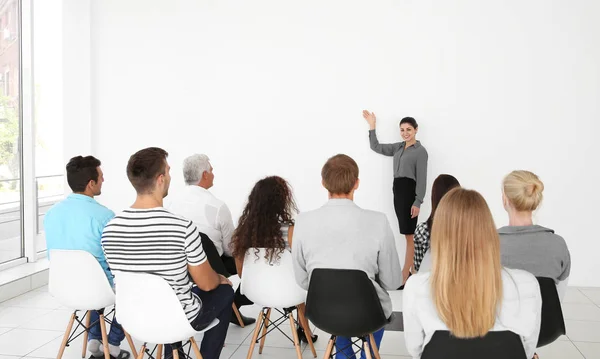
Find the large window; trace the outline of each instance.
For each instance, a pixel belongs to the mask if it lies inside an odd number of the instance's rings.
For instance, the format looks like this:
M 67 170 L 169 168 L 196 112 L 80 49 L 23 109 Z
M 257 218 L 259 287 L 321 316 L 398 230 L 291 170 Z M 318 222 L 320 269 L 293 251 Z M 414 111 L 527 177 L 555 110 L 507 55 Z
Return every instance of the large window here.
M 35 148 L 36 204 L 35 209 L 37 222 L 36 227 L 36 251 L 40 252 L 46 250 L 46 244 L 43 232 L 43 220 L 45 212 L 55 203 L 63 198 L 64 190 L 63 136 L 62 103 L 62 18 L 62 0 L 33 0 L 33 42 L 34 102 Z
M 22 209 L 23 199 L 21 175 L 22 158 L 21 153 L 22 135 L 22 122 L 20 116 L 20 21 L 20 2 L 16 0 L 0 0 L 0 263 L 7 262 L 24 256 L 22 228 L 23 214 Z
M 43 218 L 47 210 L 64 196 L 64 185 L 62 100 L 62 0 L 0 0 L 0 268 L 15 265 L 27 260 L 35 261 L 39 253 L 45 251 L 46 247 L 43 231 Z

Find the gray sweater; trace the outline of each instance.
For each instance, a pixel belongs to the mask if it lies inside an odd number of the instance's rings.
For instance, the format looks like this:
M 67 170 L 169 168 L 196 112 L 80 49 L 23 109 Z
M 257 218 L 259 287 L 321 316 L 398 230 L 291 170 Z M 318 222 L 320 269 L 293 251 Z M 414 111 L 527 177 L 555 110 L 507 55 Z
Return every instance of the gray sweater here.
M 316 268 L 349 269 L 355 269 L 364 271 L 373 283 L 376 290 L 386 317 L 390 317 L 392 313 L 392 302 L 387 290 L 396 290 L 402 283 L 402 273 L 394 238 L 390 225 L 385 214 L 373 211 L 362 209 L 349 199 L 330 199 L 323 207 L 309 212 L 300 213 L 296 219 L 292 244 L 292 252 L 296 282 L 307 291 L 312 271 Z
M 413 145 L 405 149 L 405 142 L 399 142 L 391 144 L 380 144 L 377 138 L 375 129 L 369 131 L 370 148 L 377 153 L 393 157 L 394 178 L 406 177 L 415 180 L 416 184 L 416 197 L 413 206 L 420 207 L 423 202 L 426 191 L 427 177 L 427 170 L 428 154 L 425 148 L 421 144 L 419 140 Z
M 526 270 L 536 276 L 541 277 L 546 277 L 554 279 L 556 284 L 569 278 L 571 263 L 570 254 L 565 241 L 562 237 L 555 234 L 553 230 L 537 225 L 530 226 L 506 226 L 499 229 L 501 248 L 501 260 L 503 266 L 510 268 Z

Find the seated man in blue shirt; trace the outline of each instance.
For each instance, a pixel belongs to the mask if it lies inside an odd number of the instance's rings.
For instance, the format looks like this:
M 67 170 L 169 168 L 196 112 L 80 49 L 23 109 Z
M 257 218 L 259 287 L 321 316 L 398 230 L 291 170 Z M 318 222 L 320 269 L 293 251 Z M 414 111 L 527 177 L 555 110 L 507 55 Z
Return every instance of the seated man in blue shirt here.
M 44 224 L 48 253 L 53 249 L 72 250 L 82 250 L 88 252 L 94 256 L 104 270 L 111 285 L 113 285 L 113 277 L 108 266 L 101 244 L 101 239 L 104 227 L 114 216 L 114 212 L 95 201 L 94 196 L 100 195 L 102 186 L 104 180 L 100 161 L 92 156 L 78 156 L 72 158 L 66 166 L 67 178 L 68 183 L 73 192 L 62 201 L 54 205 L 45 215 Z M 90 311 L 90 323 L 97 323 L 90 328 L 87 346 L 93 357 L 100 357 L 104 355 L 101 340 L 101 332 L 98 312 Z M 111 357 L 124 359 L 129 356 L 128 352 L 120 350 L 120 344 L 125 336 L 122 328 L 115 319 L 111 326 L 108 336 L 109 349 Z

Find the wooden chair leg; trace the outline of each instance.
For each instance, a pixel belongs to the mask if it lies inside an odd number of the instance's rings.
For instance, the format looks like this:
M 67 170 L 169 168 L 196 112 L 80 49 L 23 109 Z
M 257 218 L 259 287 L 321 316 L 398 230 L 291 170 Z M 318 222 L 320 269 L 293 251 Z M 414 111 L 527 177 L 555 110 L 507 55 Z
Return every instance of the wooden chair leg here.
M 110 359 L 110 354 L 109 349 L 108 338 L 105 319 L 104 314 L 100 314 L 99 317 L 100 326 L 101 328 L 102 340 L 104 351 L 104 358 L 106 359 Z
M 173 349 L 173 358 L 176 359 L 180 359 L 179 356 L 178 350 L 177 349 Z M 184 359 L 186 358 L 181 358 Z
M 135 345 L 131 337 L 128 332 L 123 329 L 124 332 L 129 345 L 132 351 L 133 356 L 134 358 L 137 357 L 138 353 L 136 349 Z M 159 358 L 156 359 L 160 359 L 160 356 Z
M 366 359 L 373 359 L 371 353 L 370 346 L 366 338 L 364 338 L 363 343 L 363 351 L 364 349 Z
M 162 359 L 163 345 L 164 344 L 159 344 L 157 350 L 157 354 L 156 359 Z
M 380 356 L 373 334 L 370 334 L 369 337 L 370 346 L 371 346 L 375 359 L 381 359 Z
M 89 311 L 84 312 L 85 321 L 85 331 L 83 337 L 83 346 L 82 353 L 81 357 L 84 358 L 86 357 L 87 346 L 89 330 L 90 330 L 91 316 Z
M 232 308 L 234 313 L 236 316 L 238 322 L 241 328 L 244 328 L 245 326 L 238 308 L 237 308 L 235 304 L 232 304 Z
M 72 313 L 71 318 L 67 326 L 63 340 L 58 352 L 57 359 L 61 359 L 68 341 L 76 316 L 76 312 Z
M 298 359 L 302 359 L 302 352 L 301 352 L 299 340 L 298 335 L 295 324 L 293 313 L 289 313 L 290 324 L 293 336 L 293 337 Z
M 260 327 L 264 319 L 264 312 L 262 309 L 258 316 L 253 336 L 247 356 L 247 359 L 251 359 L 260 330 Z
M 271 310 L 271 308 L 270 307 L 267 311 L 266 317 L 265 318 L 263 327 L 262 336 L 260 343 L 259 350 L 259 354 L 262 354 L 263 349 L 265 342 L 267 332 L 270 318 Z
M 143 344 L 137 357 L 137 359 L 143 359 L 146 349 L 146 344 Z
M 309 346 L 312 352 L 314 358 L 317 358 L 317 356 L 313 341 L 312 340 L 312 331 L 310 330 L 310 326 L 305 316 L 305 306 L 303 302 L 302 304 L 298 305 L 298 313 L 300 325 L 301 325 L 305 333 L 308 343 Z
M 328 343 L 327 348 L 325 352 L 324 359 L 330 359 L 334 346 L 336 337 L 332 335 Z
M 196 359 L 203 359 L 203 358 L 201 354 L 197 344 L 194 338 L 192 337 L 191 336 L 190 340 L 192 347 L 196 356 Z

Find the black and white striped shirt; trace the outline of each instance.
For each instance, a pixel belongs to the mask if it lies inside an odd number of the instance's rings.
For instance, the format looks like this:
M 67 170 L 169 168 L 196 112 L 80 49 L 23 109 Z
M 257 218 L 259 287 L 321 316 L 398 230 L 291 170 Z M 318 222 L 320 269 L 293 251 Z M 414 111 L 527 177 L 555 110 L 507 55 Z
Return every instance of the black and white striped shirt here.
M 197 266 L 205 262 L 206 258 L 201 242 L 200 233 L 192 222 L 181 217 L 175 215 L 160 207 L 149 209 L 126 209 L 111 220 L 105 227 L 102 237 L 102 245 L 111 270 L 115 275 L 118 282 L 118 272 L 139 272 L 157 275 L 165 279 L 171 286 L 177 295 L 190 322 L 200 313 L 201 301 L 191 290 L 193 283 L 188 273 L 187 265 Z

